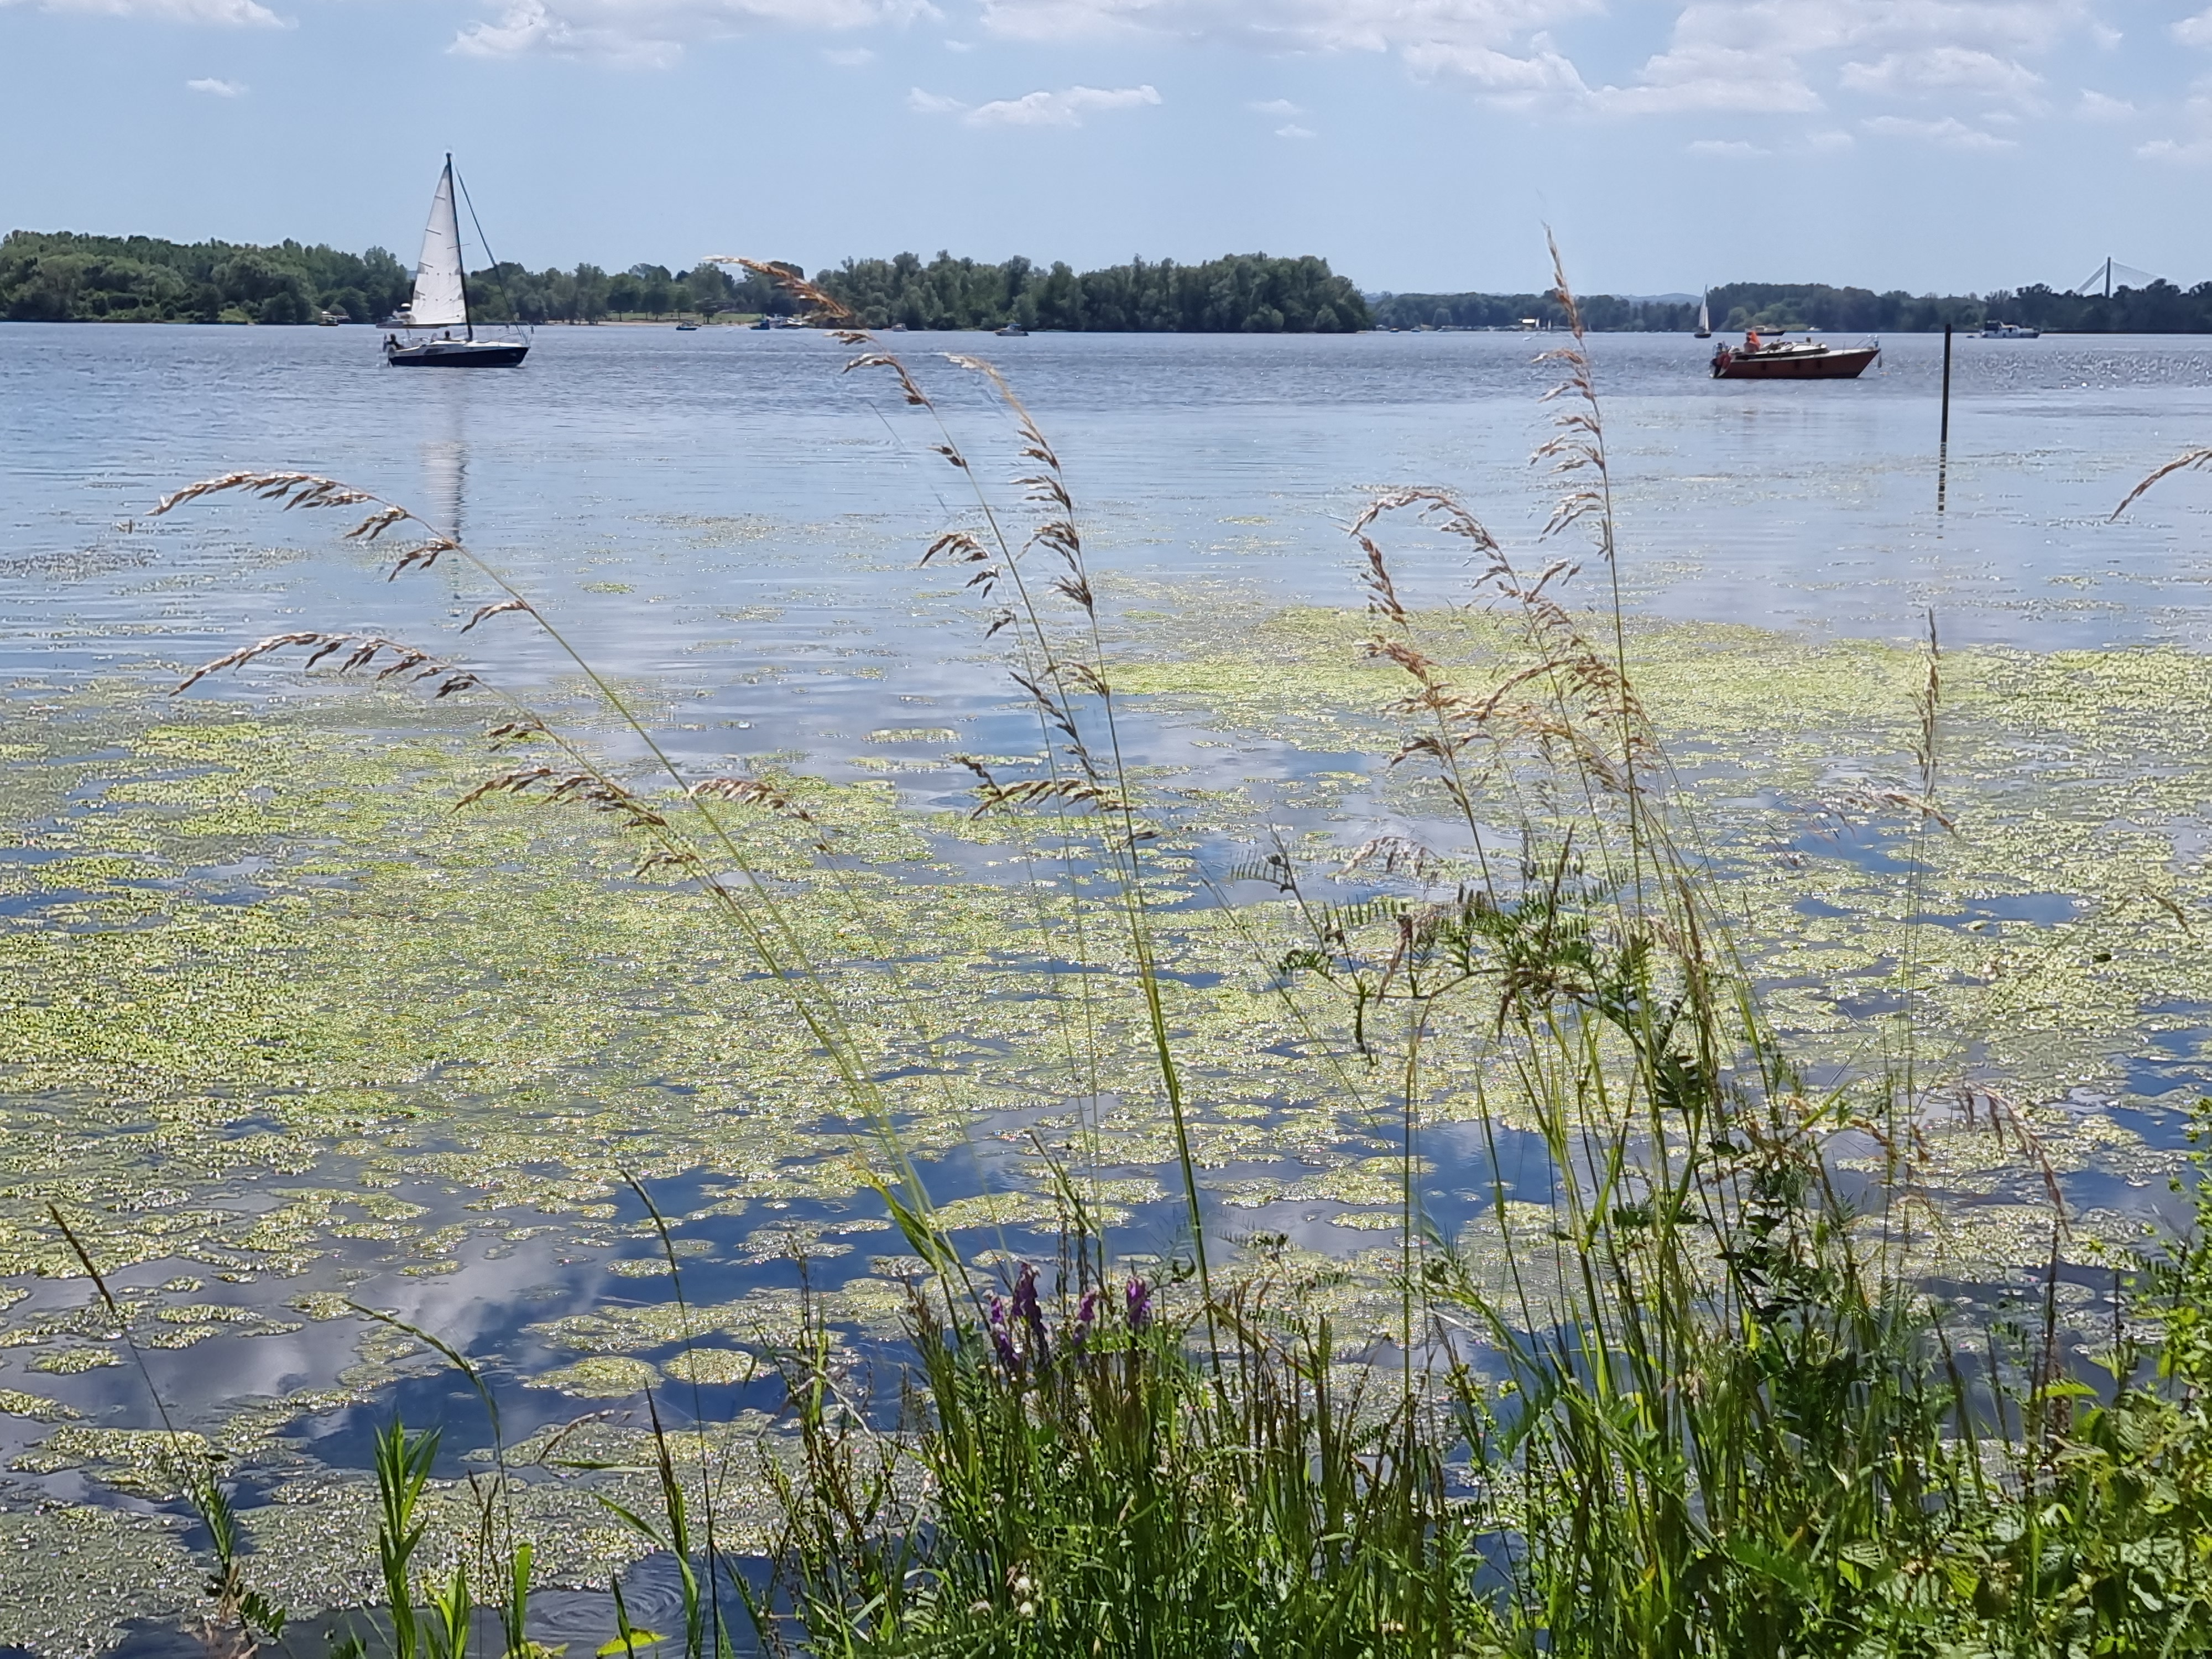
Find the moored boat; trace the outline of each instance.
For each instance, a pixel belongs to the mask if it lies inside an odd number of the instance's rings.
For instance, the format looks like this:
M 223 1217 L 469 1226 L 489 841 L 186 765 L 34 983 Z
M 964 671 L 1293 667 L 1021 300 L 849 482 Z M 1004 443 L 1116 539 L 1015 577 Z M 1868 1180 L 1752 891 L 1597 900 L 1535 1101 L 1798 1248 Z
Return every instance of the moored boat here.
M 1814 341 L 1762 340 L 1755 329 L 1747 332 L 1742 346 L 1723 344 L 1717 348 L 1711 361 L 1712 377 L 1732 379 L 1855 379 L 1881 355 L 1879 344 L 1838 347 Z
M 409 333 L 405 341 L 387 331 L 384 343 L 385 358 L 391 366 L 510 367 L 520 365 L 531 347 L 521 339 L 478 340 L 476 336 L 467 289 L 455 204 L 456 179 L 449 154 L 434 195 L 410 300 L 387 325 Z M 415 331 L 440 331 L 433 338 L 417 342 Z
M 1990 321 L 1981 330 L 1981 337 L 1986 338 L 2013 339 L 2033 339 L 2040 337 L 2039 329 L 2014 324 Z

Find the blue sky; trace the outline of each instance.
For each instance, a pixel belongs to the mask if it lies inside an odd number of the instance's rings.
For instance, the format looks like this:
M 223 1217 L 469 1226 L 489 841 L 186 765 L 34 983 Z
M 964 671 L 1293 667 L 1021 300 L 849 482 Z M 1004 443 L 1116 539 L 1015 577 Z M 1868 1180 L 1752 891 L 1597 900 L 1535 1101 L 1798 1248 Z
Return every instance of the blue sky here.
M 1249 250 L 1322 253 L 1367 289 L 1532 289 L 1542 281 L 1547 222 L 1586 291 L 1662 292 L 1745 277 L 1960 290 L 2080 279 L 2106 254 L 2185 283 L 2212 276 L 2212 11 L 2085 0 L 0 0 L 0 226 L 386 246 L 411 260 L 441 152 L 453 149 L 501 257 L 544 263 L 684 263 L 714 252 L 823 263 L 903 249 L 1100 262 Z

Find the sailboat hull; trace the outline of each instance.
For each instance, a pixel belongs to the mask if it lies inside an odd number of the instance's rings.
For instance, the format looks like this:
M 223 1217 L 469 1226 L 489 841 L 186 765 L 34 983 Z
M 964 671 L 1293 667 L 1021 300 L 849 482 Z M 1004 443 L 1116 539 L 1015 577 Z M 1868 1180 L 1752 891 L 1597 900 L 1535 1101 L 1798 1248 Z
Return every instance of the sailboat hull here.
M 530 348 L 527 343 L 438 340 L 421 343 L 387 346 L 386 355 L 388 364 L 397 367 L 428 366 L 463 368 L 509 368 L 521 365 Z

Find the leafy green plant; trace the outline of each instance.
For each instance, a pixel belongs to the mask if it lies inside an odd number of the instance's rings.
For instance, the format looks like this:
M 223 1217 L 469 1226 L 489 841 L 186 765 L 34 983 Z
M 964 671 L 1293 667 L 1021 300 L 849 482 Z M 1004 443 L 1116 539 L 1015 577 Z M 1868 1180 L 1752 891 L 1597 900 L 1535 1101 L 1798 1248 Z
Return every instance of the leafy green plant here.
M 391 1638 L 394 1659 L 415 1659 L 421 1649 L 422 1633 L 416 1610 L 411 1567 L 428 1524 L 419 1513 L 420 1501 L 436 1455 L 441 1431 L 432 1430 L 410 1436 L 396 1419 L 375 1437 L 373 1466 L 379 1498 L 377 1552 L 392 1626 Z M 465 1641 L 469 1610 L 462 1608 L 456 1621 Z M 456 1577 L 454 1591 L 465 1595 L 465 1580 Z

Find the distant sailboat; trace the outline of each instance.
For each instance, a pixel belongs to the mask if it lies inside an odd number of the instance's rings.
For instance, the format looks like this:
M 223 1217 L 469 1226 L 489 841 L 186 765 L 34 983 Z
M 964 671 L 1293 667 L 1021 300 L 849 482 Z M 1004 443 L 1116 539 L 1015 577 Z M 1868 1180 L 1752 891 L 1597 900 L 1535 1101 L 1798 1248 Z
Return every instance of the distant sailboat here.
M 410 300 L 388 325 L 410 332 L 406 343 L 388 333 L 384 345 L 386 362 L 394 366 L 511 367 L 521 364 L 530 347 L 520 340 L 480 341 L 476 338 L 468 298 L 456 209 L 456 179 L 449 153 L 434 195 Z M 441 330 L 436 337 L 418 343 L 412 338 L 413 330 Z M 464 331 L 458 339 L 452 332 L 457 326 Z
M 1694 337 L 1700 339 L 1711 337 L 1712 331 L 1710 319 L 1709 303 L 1709 295 L 1701 295 L 1700 306 Z

